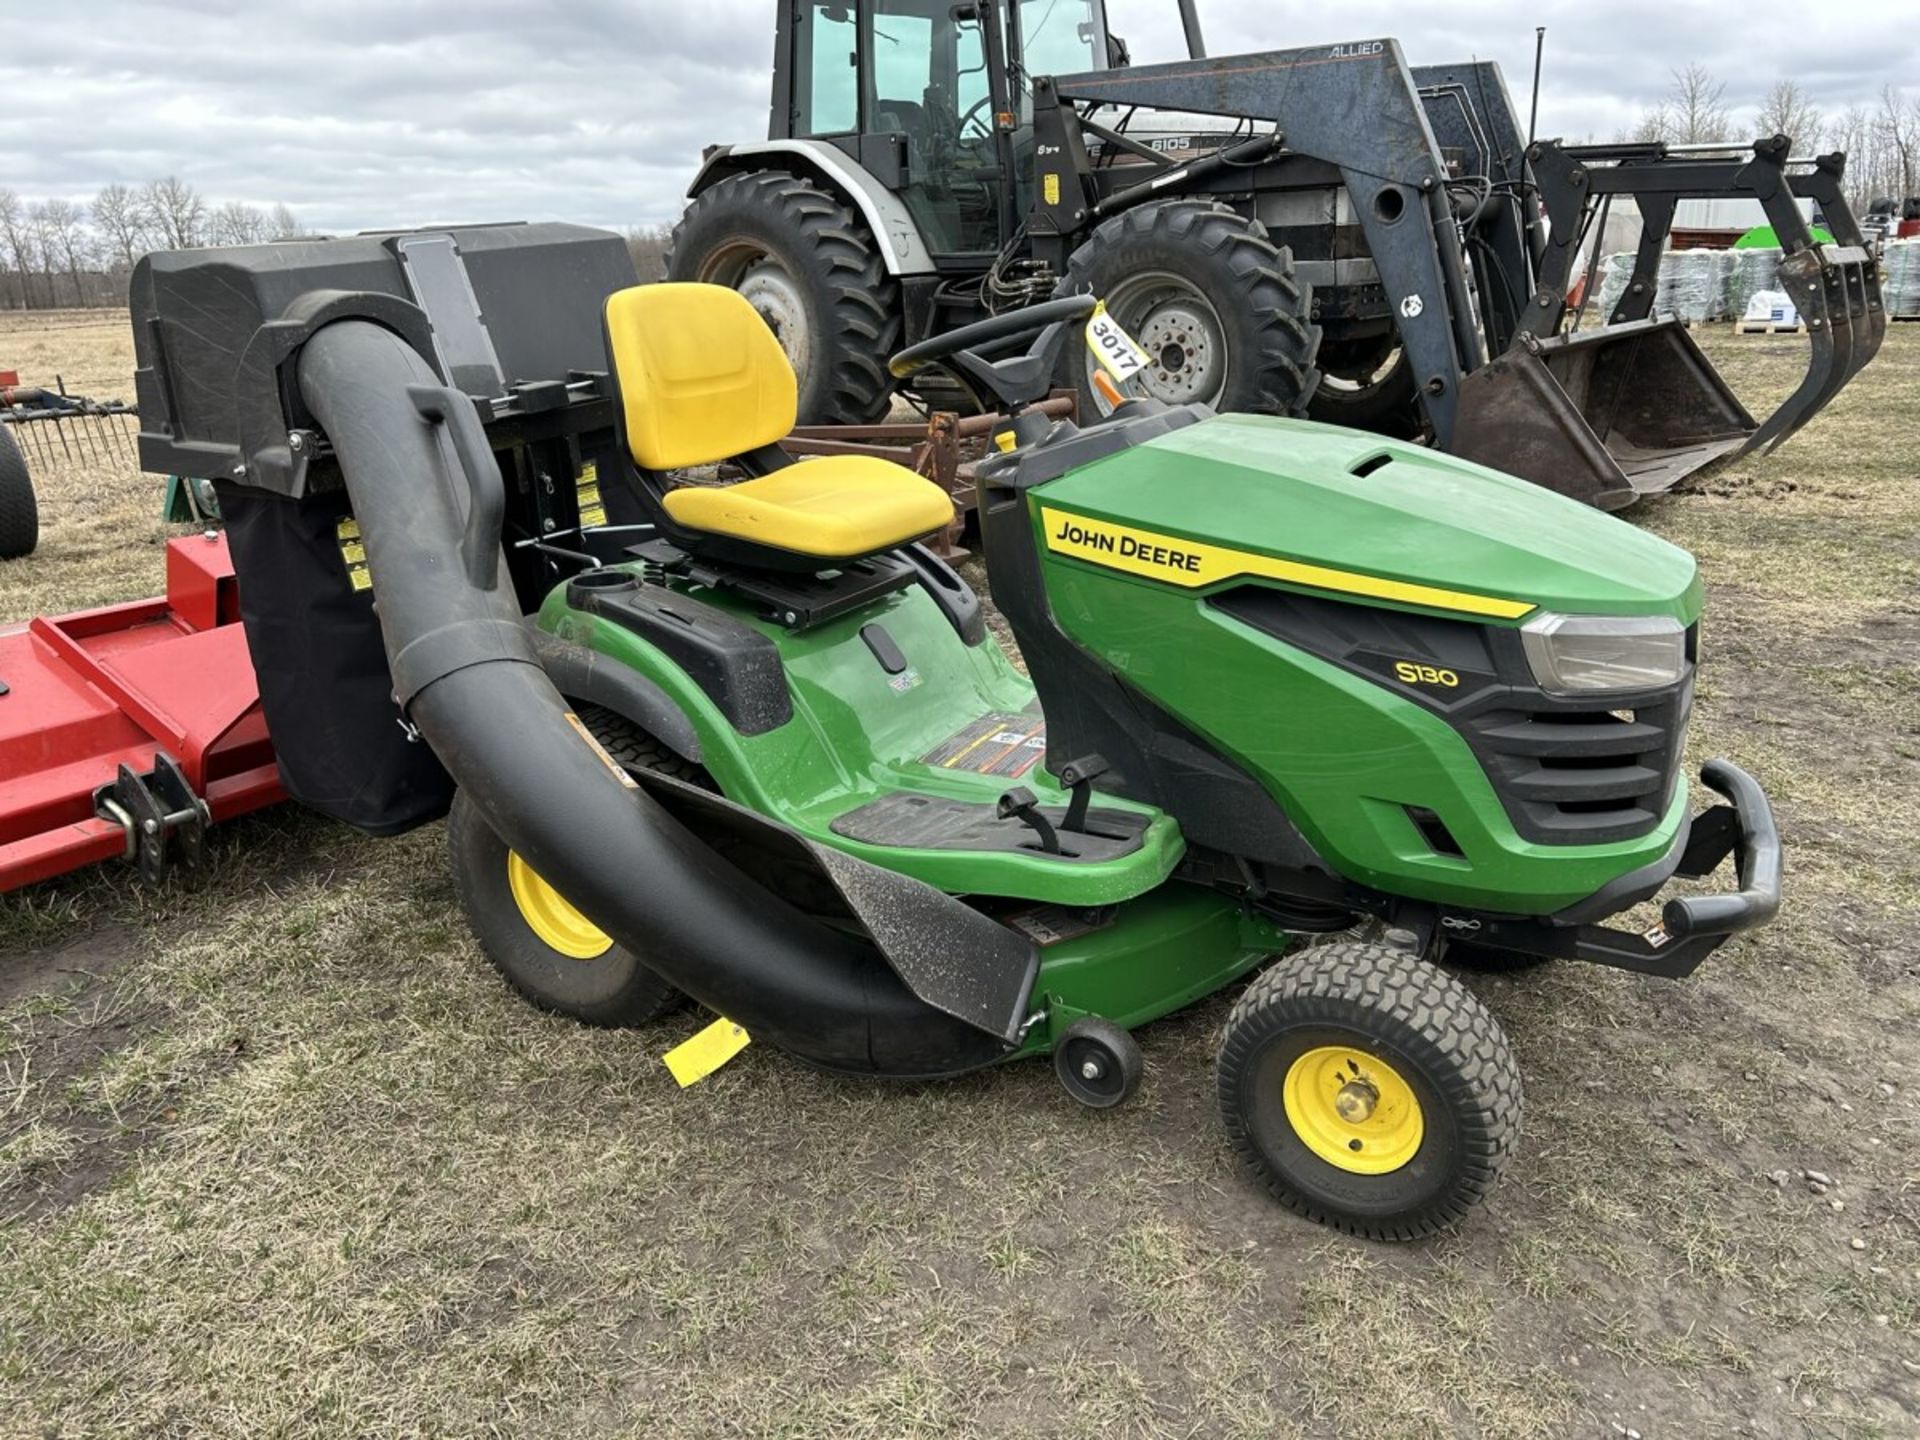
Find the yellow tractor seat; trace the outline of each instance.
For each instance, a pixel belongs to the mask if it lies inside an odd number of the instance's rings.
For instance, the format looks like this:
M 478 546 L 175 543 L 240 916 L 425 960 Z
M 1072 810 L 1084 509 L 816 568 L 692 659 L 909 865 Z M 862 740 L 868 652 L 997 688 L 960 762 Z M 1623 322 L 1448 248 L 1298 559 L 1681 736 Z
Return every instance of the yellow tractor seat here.
M 678 526 L 827 560 L 843 560 L 870 554 L 914 540 L 951 522 L 953 503 L 937 486 L 889 461 L 869 456 L 832 456 L 802 461 L 761 477 L 726 486 L 684 487 L 667 492 L 662 504 Z
M 929 534 L 953 520 L 953 503 L 939 487 L 897 464 L 869 456 L 828 456 L 796 463 L 777 446 L 796 422 L 796 379 L 778 340 L 746 298 L 722 286 L 670 283 L 629 288 L 608 297 L 604 315 L 622 438 L 636 468 L 643 496 L 668 539 L 685 548 L 788 569 L 827 567 L 871 556 Z M 734 460 L 756 477 L 729 485 L 668 487 L 667 472 Z

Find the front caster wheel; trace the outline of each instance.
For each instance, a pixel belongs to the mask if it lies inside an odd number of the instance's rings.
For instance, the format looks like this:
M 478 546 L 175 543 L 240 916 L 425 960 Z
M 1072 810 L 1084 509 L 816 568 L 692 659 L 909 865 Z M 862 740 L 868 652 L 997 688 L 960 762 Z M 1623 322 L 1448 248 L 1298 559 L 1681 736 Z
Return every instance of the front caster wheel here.
M 1452 976 L 1400 950 L 1364 941 L 1315 946 L 1266 970 L 1243 993 L 1229 1016 L 1217 1068 L 1219 1102 L 1230 1141 L 1281 1204 L 1309 1218 L 1370 1239 L 1412 1239 L 1453 1225 L 1490 1189 L 1518 1137 L 1522 1105 L 1520 1076 L 1509 1045 L 1495 1018 Z
M 1076 1101 L 1090 1108 L 1105 1109 L 1124 1103 L 1137 1091 L 1144 1072 L 1144 1060 L 1138 1044 L 1126 1030 L 1106 1019 L 1090 1016 L 1075 1021 L 1066 1028 L 1053 1052 L 1054 1067 L 1063 1086 Z

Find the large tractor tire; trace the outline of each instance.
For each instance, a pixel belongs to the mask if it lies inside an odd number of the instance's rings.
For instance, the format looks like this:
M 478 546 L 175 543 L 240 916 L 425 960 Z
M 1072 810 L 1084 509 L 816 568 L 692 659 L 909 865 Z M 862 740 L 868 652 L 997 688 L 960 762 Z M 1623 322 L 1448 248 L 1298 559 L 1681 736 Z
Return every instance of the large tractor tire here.
M 0 560 L 24 557 L 35 549 L 38 537 L 37 503 L 24 456 L 6 426 L 0 426 Z
M 854 210 L 810 180 L 782 171 L 735 174 L 721 179 L 692 200 L 674 231 L 667 264 L 669 280 L 723 284 L 746 296 L 779 338 L 799 381 L 798 422 L 802 424 L 869 424 L 887 414 L 894 387 L 885 362 L 901 343 L 901 306 L 897 283 L 886 273 L 876 241 Z
M 1422 420 L 1410 358 L 1395 334 L 1380 337 L 1324 343 L 1318 356 L 1322 379 L 1307 408 L 1309 419 L 1359 429 L 1397 438 L 1411 438 L 1420 432 Z
M 1156 363 L 1141 376 L 1148 393 L 1172 404 L 1203 402 L 1219 410 L 1285 415 L 1304 415 L 1318 382 L 1319 327 L 1311 323 L 1308 287 L 1295 276 L 1291 250 L 1271 244 L 1264 225 L 1225 206 L 1207 201 L 1175 200 L 1139 206 L 1104 222 L 1074 251 L 1057 294 L 1094 293 Z M 1092 355 L 1077 346 L 1067 364 L 1084 415 L 1102 414 L 1111 408 L 1092 387 Z

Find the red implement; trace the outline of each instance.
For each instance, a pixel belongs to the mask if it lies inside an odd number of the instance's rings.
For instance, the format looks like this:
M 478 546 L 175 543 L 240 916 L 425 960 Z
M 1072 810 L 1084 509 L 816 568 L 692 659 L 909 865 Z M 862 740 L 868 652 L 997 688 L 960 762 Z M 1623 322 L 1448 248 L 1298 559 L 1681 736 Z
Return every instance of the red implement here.
M 239 616 L 237 587 L 224 536 L 177 538 L 166 547 L 167 596 L 0 628 L 0 893 L 118 855 L 138 862 L 155 879 L 175 860 L 197 863 L 205 825 L 284 800 Z

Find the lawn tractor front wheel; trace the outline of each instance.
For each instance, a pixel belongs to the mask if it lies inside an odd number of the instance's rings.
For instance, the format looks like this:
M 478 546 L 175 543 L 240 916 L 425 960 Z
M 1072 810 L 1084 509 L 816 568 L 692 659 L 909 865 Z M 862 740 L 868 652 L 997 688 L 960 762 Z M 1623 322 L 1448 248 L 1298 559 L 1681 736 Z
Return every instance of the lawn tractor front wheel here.
M 1230 1014 L 1217 1066 L 1219 1103 L 1231 1142 L 1279 1202 L 1306 1217 L 1367 1238 L 1402 1241 L 1434 1233 L 1458 1221 L 1491 1187 L 1511 1151 L 1520 1127 L 1522 1098 L 1518 1067 L 1498 1022 L 1455 978 L 1402 950 L 1366 942 L 1342 942 L 1309 948 L 1263 972 L 1244 992 Z
M 7 426 L 0 425 L 0 560 L 24 557 L 36 548 L 39 529 L 37 503 L 24 456 Z
M 457 895 L 483 951 L 513 987 L 538 1006 L 599 1027 L 646 1025 L 680 1007 L 685 996 L 604 933 L 497 836 L 464 790 L 455 796 L 448 822 L 450 863 Z M 585 706 L 580 717 L 606 752 L 628 770 L 660 769 L 698 784 L 705 775 L 662 749 L 658 743 L 611 712 Z

